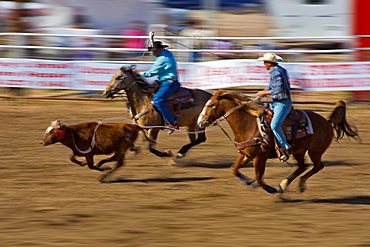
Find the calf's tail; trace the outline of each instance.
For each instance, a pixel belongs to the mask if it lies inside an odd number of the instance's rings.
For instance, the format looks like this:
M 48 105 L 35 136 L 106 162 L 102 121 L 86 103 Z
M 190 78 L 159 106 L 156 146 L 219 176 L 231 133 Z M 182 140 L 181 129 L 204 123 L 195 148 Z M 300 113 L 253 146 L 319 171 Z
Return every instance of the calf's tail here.
M 128 128 L 132 130 L 132 131 L 136 131 L 137 132 L 142 131 L 144 135 L 144 137 L 149 143 L 154 145 L 155 143 L 156 145 L 156 141 L 148 137 L 147 132 L 146 134 L 145 129 L 138 125 L 134 124 L 131 125 L 126 126 L 126 128 Z
M 143 133 L 145 138 L 149 143 L 153 145 L 156 144 L 156 141 L 148 137 L 148 136 L 145 130 L 141 128 L 140 129 Z

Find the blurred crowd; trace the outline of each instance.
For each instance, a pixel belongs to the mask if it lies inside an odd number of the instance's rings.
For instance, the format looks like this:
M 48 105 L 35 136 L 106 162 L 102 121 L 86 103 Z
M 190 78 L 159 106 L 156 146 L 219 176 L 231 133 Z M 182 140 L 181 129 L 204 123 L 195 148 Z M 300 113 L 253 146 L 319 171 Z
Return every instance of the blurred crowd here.
M 193 38 L 218 36 L 216 32 L 210 27 L 206 25 L 206 21 L 182 15 L 181 17 L 168 14 L 163 16 L 163 24 L 155 24 L 140 20 L 133 19 L 128 22 L 119 30 L 106 30 L 94 28 L 89 16 L 83 7 L 74 7 L 73 12 L 73 21 L 67 25 L 49 28 L 41 28 L 37 25 L 45 21 L 43 17 L 51 14 L 48 9 L 41 8 L 0 8 L 0 45 L 13 46 L 28 46 L 24 49 L 9 47 L 0 47 L 0 57 L 49 59 L 64 60 L 113 60 L 146 59 L 148 54 L 145 50 L 148 40 L 136 36 L 148 36 L 149 31 L 154 31 L 156 35 L 165 36 L 179 36 L 190 37 L 186 39 L 167 39 L 162 41 L 173 49 L 209 49 L 226 50 L 243 48 L 239 43 L 226 40 L 201 40 Z M 179 61 L 195 62 L 222 57 L 238 58 L 238 54 L 218 52 L 183 52 L 176 52 Z M 50 36 L 51 34 L 87 35 L 83 37 L 69 36 Z M 23 36 L 4 35 L 9 32 L 24 33 L 29 33 Z M 63 47 L 70 48 L 65 50 L 55 49 L 46 47 Z M 110 38 L 95 37 L 93 35 L 110 35 Z M 116 38 L 112 35 L 123 36 L 135 36 L 132 38 L 126 37 Z M 97 48 L 111 48 L 102 51 Z M 130 50 L 120 50 L 120 48 L 130 48 Z M 33 33 L 46 35 L 29 35 Z
M 27 58 L 69 60 L 126 60 L 151 59 L 145 51 L 147 44 L 147 38 L 139 38 L 138 36 L 148 36 L 149 31 L 154 31 L 157 36 L 169 36 L 163 42 L 173 49 L 185 50 L 194 49 L 193 51 L 175 51 L 178 61 L 189 62 L 195 62 L 213 60 L 219 58 L 225 59 L 236 58 L 250 58 L 250 53 L 234 53 L 227 50 L 256 49 L 289 49 L 294 47 L 290 45 L 266 43 L 258 43 L 252 44 L 237 40 L 213 39 L 193 39 L 203 37 L 218 37 L 217 28 L 211 26 L 207 20 L 186 15 L 179 16 L 169 14 L 163 15 L 162 24 L 151 23 L 137 19 L 131 19 L 119 29 L 110 30 L 96 28 L 91 21 L 91 18 L 84 7 L 74 7 L 72 21 L 66 25 L 56 27 L 40 28 L 37 24 L 45 22 L 44 16 L 52 15 L 48 9 L 40 8 L 19 9 L 13 8 L 0 8 L 0 45 L 15 46 L 28 46 L 24 49 L 9 47 L 0 47 L 0 57 L 17 58 Z M 13 35 L 3 35 L 8 32 L 44 34 L 49 36 L 36 35 L 17 36 Z M 52 34 L 68 34 L 73 36 L 50 36 Z M 185 39 L 169 38 L 173 36 L 189 37 Z M 64 50 L 58 49 L 52 47 L 64 47 L 69 48 Z M 109 37 L 96 37 L 96 35 L 109 35 Z M 206 49 L 215 51 L 197 51 Z M 134 36 L 130 38 L 121 36 Z M 98 49 L 100 48 L 111 48 L 109 49 Z M 85 35 L 78 37 L 75 35 Z

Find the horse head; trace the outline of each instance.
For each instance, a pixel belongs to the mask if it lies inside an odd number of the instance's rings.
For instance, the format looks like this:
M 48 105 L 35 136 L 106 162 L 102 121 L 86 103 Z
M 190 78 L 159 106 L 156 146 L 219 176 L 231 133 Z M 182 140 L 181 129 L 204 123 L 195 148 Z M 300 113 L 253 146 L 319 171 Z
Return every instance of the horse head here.
M 225 108 L 224 104 L 227 103 L 222 99 L 225 99 L 224 96 L 227 92 L 223 90 L 217 90 L 214 95 L 212 95 L 203 108 L 198 118 L 197 122 L 199 127 L 204 128 L 208 126 L 221 117 L 222 117 L 225 112 Z
M 199 127 L 204 128 L 212 124 L 215 124 L 219 121 L 227 118 L 231 114 L 235 111 L 241 109 L 253 116 L 257 116 L 263 112 L 262 107 L 258 105 L 248 98 L 235 93 L 230 91 L 218 90 L 211 97 L 205 105 L 200 114 L 197 121 Z
M 112 78 L 108 84 L 103 94 L 106 98 L 114 98 L 116 94 L 117 94 L 122 90 L 126 91 L 126 92 L 136 85 L 137 86 L 141 87 L 145 82 L 133 66 L 128 67 L 122 66 L 112 77 Z

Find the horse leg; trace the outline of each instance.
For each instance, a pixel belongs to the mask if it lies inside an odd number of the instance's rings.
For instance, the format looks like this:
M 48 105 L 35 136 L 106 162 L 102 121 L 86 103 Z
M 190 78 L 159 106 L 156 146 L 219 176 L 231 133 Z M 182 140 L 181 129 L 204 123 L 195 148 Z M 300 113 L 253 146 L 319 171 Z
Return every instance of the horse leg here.
M 255 184 L 255 180 L 252 179 L 248 177 L 244 174 L 239 171 L 240 168 L 245 164 L 252 160 L 253 159 L 247 158 L 247 161 L 244 160 L 245 156 L 244 155 L 239 153 L 237 157 L 231 166 L 233 174 L 234 175 L 239 178 L 240 181 L 247 185 L 251 185 L 254 188 L 256 188 Z
M 171 151 L 170 150 L 164 151 L 160 151 L 155 148 L 155 143 L 149 143 L 149 148 L 150 152 L 154 154 L 159 157 L 172 157 L 173 155 Z M 160 129 L 150 129 L 148 132 L 150 140 L 156 141 L 158 136 L 159 130 Z
M 253 161 L 253 164 L 255 173 L 256 181 L 258 184 L 260 186 L 267 192 L 271 194 L 279 192 L 274 188 L 264 182 L 263 178 L 265 171 L 265 165 L 267 160 L 267 156 L 265 155 L 261 155 L 260 153 L 260 155 L 256 157 Z
M 189 133 L 188 135 L 191 142 L 181 147 L 176 156 L 176 158 L 183 158 L 186 154 L 192 147 L 197 145 L 201 143 L 206 141 L 206 136 L 204 130 L 205 129 L 201 129 L 202 132 L 198 133 L 199 134 L 193 133 Z M 189 132 L 194 132 L 196 128 L 190 127 L 188 129 Z
M 306 183 L 307 179 L 318 172 L 322 169 L 324 168 L 324 166 L 321 161 L 321 158 L 322 154 L 316 154 L 309 150 L 308 153 L 313 163 L 313 168 L 304 175 L 301 178 L 299 184 L 299 190 L 301 193 L 305 191 L 306 187 Z
M 280 183 L 277 189 L 279 193 L 281 193 L 285 192 L 290 183 L 297 177 L 304 172 L 307 168 L 304 161 L 304 158 L 306 150 L 304 150 L 304 151 L 292 154 L 294 155 L 292 156 L 296 159 L 298 167 L 296 170 L 283 180 Z
M 110 157 L 99 161 L 96 166 L 97 168 L 101 168 L 102 165 L 108 162 L 114 161 L 117 160 L 117 157 L 115 153 L 114 155 Z M 108 170 L 113 169 L 110 167 L 108 167 L 103 169 Z

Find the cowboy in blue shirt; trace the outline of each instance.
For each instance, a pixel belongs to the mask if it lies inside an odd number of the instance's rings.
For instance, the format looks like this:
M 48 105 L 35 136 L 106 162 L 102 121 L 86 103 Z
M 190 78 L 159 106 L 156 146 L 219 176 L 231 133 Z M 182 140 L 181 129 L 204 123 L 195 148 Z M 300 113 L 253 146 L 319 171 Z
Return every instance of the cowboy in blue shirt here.
M 271 123 L 271 128 L 275 136 L 278 143 L 281 154 L 280 159 L 281 160 L 285 161 L 289 159 L 289 152 L 290 146 L 287 142 L 286 138 L 282 129 L 282 124 L 292 108 L 292 102 L 290 92 L 290 86 L 288 74 L 286 70 L 278 64 L 278 61 L 282 61 L 283 59 L 275 54 L 271 53 L 267 53 L 262 57 L 257 59 L 264 61 L 265 68 L 270 71 L 270 82 L 268 87 L 264 90 L 258 92 L 257 95 L 259 97 L 268 96 L 268 95 L 272 98 L 272 102 L 269 107 L 274 111 L 274 114 Z
M 166 99 L 174 93 L 180 88 L 180 84 L 178 81 L 177 68 L 177 64 L 172 52 L 166 49 L 167 45 L 163 45 L 161 41 L 155 41 L 152 46 L 148 47 L 148 51 L 151 51 L 156 58 L 154 63 L 148 71 L 140 73 L 143 77 L 149 77 L 158 76 L 158 80 L 160 84 L 160 87 L 154 96 L 152 102 L 154 106 L 162 115 L 165 121 L 167 127 L 173 129 L 178 129 L 178 124 L 175 118 L 166 104 Z

